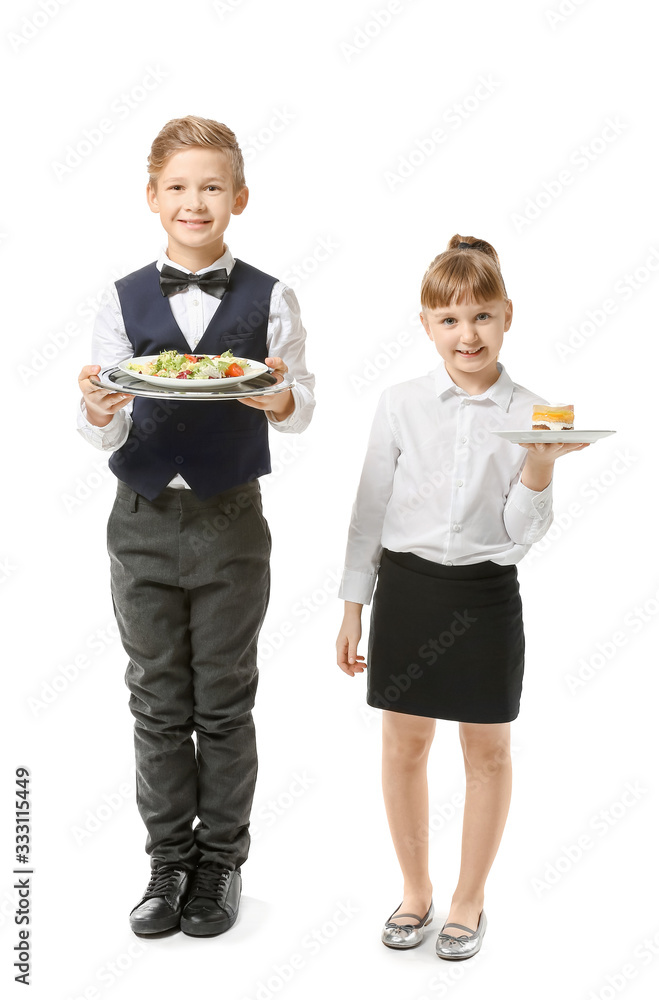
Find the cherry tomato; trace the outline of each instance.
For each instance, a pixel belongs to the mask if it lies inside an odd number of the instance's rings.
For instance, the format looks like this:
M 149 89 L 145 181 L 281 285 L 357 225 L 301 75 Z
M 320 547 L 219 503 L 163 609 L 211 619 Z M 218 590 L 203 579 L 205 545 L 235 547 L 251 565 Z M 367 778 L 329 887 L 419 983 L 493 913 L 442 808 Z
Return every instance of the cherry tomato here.
M 226 377 L 235 377 L 240 376 L 244 374 L 244 370 L 241 366 L 234 362 L 228 368 L 226 372 Z

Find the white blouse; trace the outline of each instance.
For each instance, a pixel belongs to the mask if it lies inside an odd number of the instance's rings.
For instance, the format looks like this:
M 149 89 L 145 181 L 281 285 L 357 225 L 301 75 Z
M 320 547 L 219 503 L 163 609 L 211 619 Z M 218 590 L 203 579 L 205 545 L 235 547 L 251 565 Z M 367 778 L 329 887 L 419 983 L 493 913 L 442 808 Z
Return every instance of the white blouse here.
M 552 522 L 552 482 L 542 491 L 531 491 L 519 481 L 528 451 L 495 435 L 493 430 L 530 429 L 533 404 L 547 401 L 512 381 L 501 363 L 496 362 L 500 378 L 482 394 L 470 395 L 452 381 L 443 362 L 433 372 L 385 389 L 378 402 L 349 529 L 344 571 L 338 594 L 341 599 L 367 605 L 371 601 L 383 548 L 410 553 L 447 566 L 469 564 L 490 560 L 503 566 L 519 562 L 534 542 L 542 538 Z

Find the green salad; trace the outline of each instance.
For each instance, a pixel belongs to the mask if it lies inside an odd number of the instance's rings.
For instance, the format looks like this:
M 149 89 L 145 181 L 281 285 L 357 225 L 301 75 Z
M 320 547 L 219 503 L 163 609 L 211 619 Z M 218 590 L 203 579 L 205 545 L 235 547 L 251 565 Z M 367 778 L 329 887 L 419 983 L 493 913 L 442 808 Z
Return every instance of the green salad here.
M 182 354 L 174 350 L 164 351 L 153 361 L 144 363 L 134 362 L 127 364 L 127 368 L 146 375 L 180 379 L 213 379 L 243 376 L 250 367 L 247 359 L 236 358 L 230 349 L 217 356 Z

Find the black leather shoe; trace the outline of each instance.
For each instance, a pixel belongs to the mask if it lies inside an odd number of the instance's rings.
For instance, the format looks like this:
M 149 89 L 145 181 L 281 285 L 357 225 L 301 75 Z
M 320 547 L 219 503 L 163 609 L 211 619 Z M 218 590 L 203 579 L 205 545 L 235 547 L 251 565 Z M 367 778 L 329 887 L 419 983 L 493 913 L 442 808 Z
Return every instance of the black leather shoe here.
M 202 862 L 192 874 L 190 890 L 181 916 L 180 927 L 184 933 L 194 936 L 212 936 L 221 934 L 230 928 L 237 918 L 241 891 L 241 878 L 240 869 L 234 871 L 212 863 Z
M 133 931 L 138 934 L 154 934 L 178 927 L 182 908 L 182 901 L 188 887 L 190 872 L 186 867 L 178 863 L 169 863 L 151 860 L 151 875 L 147 888 L 141 901 L 130 913 L 130 924 Z

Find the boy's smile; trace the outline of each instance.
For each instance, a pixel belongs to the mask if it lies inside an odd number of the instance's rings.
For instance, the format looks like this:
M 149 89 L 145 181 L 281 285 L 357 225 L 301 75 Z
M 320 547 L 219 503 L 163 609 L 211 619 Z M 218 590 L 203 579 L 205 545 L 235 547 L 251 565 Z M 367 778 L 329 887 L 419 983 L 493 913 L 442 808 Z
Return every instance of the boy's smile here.
M 224 253 L 224 235 L 232 214 L 241 214 L 247 203 L 249 190 L 245 187 L 234 194 L 231 171 L 228 159 L 222 151 L 194 146 L 177 152 L 168 158 L 158 178 L 155 190 L 147 184 L 147 200 L 152 211 L 160 215 L 161 222 L 168 235 L 168 255 L 171 260 L 195 272 L 210 265 Z
M 512 301 L 493 300 L 488 302 L 453 304 L 449 307 L 422 310 L 420 316 L 423 326 L 445 363 L 447 371 L 454 382 L 471 394 L 481 394 L 500 377 L 495 363 L 503 341 L 503 335 L 510 327 L 512 320 Z

